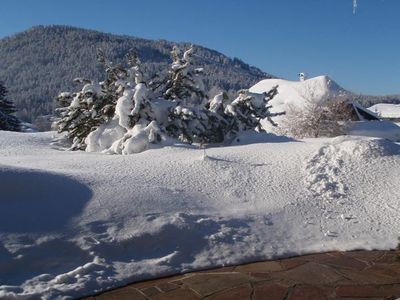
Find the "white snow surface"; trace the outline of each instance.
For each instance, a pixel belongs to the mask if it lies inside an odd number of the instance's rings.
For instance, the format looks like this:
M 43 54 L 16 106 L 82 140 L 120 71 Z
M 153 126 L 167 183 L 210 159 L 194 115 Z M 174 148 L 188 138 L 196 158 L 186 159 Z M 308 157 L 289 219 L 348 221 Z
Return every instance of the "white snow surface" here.
M 400 231 L 400 146 L 387 140 L 362 137 L 340 137 L 332 139 L 312 139 L 297 141 L 266 134 L 247 134 L 237 139 L 234 146 L 204 149 L 180 145 L 155 149 L 128 156 L 66 151 L 56 144 L 50 145 L 56 133 L 16 133 L 0 131 L 0 298 L 28 298 L 59 299 L 84 296 L 135 281 L 206 268 L 322 251 L 364 249 L 395 249 Z
M 379 103 L 367 108 L 373 112 L 377 113 L 381 118 L 400 119 L 400 104 L 399 104 Z

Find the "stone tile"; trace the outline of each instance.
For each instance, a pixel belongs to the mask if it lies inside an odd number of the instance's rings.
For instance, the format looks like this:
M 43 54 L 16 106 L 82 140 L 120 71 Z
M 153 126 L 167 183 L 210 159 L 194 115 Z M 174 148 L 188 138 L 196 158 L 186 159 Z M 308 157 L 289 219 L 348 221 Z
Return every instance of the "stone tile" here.
M 189 289 L 184 289 L 180 288 L 182 289 L 177 289 L 170 291 L 166 293 L 161 293 L 154 296 L 150 297 L 151 300 L 194 300 L 200 299 L 202 298 L 193 291 Z
M 362 271 L 353 270 L 341 269 L 340 272 L 342 274 L 348 279 L 353 282 L 352 284 L 370 285 L 379 284 L 394 284 L 398 282 L 399 280 L 395 278 L 374 273 L 368 273 L 366 270 Z M 341 281 L 342 284 L 346 285 L 346 281 Z
M 365 270 L 368 274 L 385 276 L 390 277 L 397 278 L 399 283 L 400 283 L 400 268 L 396 268 L 396 266 L 390 265 L 375 265 L 366 269 Z
M 383 286 L 373 285 L 353 285 L 349 286 L 341 286 L 337 287 L 336 292 L 337 297 L 389 297 L 391 296 L 396 297 L 400 296 L 400 285 L 387 285 Z
M 204 270 L 198 271 L 190 273 L 188 274 L 199 273 L 221 273 L 232 272 L 236 266 L 226 266 L 228 267 L 212 268 L 214 269 Z
M 194 290 L 194 291 L 203 296 L 207 296 L 223 290 L 230 289 L 250 282 L 250 277 L 244 274 L 238 273 L 212 274 L 199 273 L 191 277 L 182 279 L 183 284 Z
M 343 254 L 340 252 L 326 252 L 324 253 L 320 253 L 310 254 L 297 257 L 308 261 L 309 261 L 318 262 L 316 263 L 322 262 L 332 257 L 340 256 Z
M 378 263 L 386 263 L 390 264 L 395 263 L 400 263 L 400 251 L 386 251 L 384 255 L 380 258 L 375 261 Z
M 88 299 L 114 300 L 137 299 L 141 300 L 146 298 L 151 299 L 199 299 L 205 297 L 213 299 L 248 299 L 252 295 L 254 299 L 326 299 L 333 299 L 333 286 L 337 287 L 337 299 L 391 299 L 400 298 L 400 251 L 354 251 L 352 252 L 336 252 L 316 254 L 273 261 L 258 262 L 234 267 L 228 267 L 191 273 L 131 284 L 125 287 L 87 298 Z
M 319 300 L 323 300 L 334 297 L 334 288 L 330 287 L 323 287 L 313 286 L 309 285 L 311 286 L 296 286 L 292 291 L 290 294 L 289 300 L 302 300 L 306 299 Z
M 101 300 L 144 300 L 146 299 L 143 294 L 141 294 L 138 290 L 128 287 L 125 287 L 118 289 L 104 293 L 95 297 L 96 299 Z
M 294 268 L 302 265 L 308 262 L 307 260 L 300 258 L 297 257 L 297 258 L 284 259 L 280 261 L 280 263 L 283 269 L 286 270 Z
M 272 278 L 270 274 L 268 273 L 249 273 L 249 277 L 250 276 L 252 277 L 252 281 L 260 281 L 271 280 Z
M 396 276 L 400 277 L 400 264 L 383 264 L 377 263 L 379 264 L 376 264 L 371 267 L 372 269 L 377 268 L 381 268 L 387 270 L 389 272 L 393 272 L 399 274 Z
M 284 272 L 270 273 L 273 278 L 289 280 L 291 282 L 300 284 L 315 285 L 328 285 L 340 280 L 344 278 L 330 267 L 312 262 L 310 262 L 295 268 Z
M 206 299 L 219 300 L 234 300 L 232 299 L 239 300 L 251 300 L 252 288 L 249 283 L 238 287 L 220 292 L 209 297 Z
M 243 265 L 237 266 L 235 269 L 236 272 L 247 273 L 253 272 L 256 273 L 267 273 L 272 272 L 281 271 L 284 269 L 283 268 L 279 262 L 280 261 L 267 261 L 263 262 L 260 262 Z
M 371 263 L 380 258 L 385 254 L 385 251 L 375 250 L 377 251 L 357 251 L 343 252 L 342 255 L 352 257 L 366 262 L 371 262 Z
M 141 288 L 141 292 L 147 296 L 148 297 L 152 297 L 152 296 L 160 294 L 162 292 L 159 289 L 153 286 L 149 287 L 146 288 L 142 289 Z
M 158 284 L 157 287 L 159 289 L 163 292 L 166 292 L 176 289 L 181 287 L 178 285 L 166 282 L 164 283 Z
M 255 286 L 254 289 L 253 299 L 256 300 L 284 300 L 288 292 L 289 287 L 273 282 L 268 282 L 263 284 Z
M 353 285 L 358 284 L 349 278 L 344 278 L 334 283 L 334 286 L 349 285 Z
M 351 257 L 342 255 L 337 255 L 339 256 L 328 256 L 322 261 L 320 263 L 340 268 L 346 268 L 350 269 L 361 270 L 365 269 L 368 265 L 367 263 Z
M 189 275 L 174 275 L 176 276 L 165 277 L 157 279 L 150 280 L 138 282 L 128 285 L 130 286 L 139 289 L 148 288 L 146 287 L 155 286 L 164 283 L 169 282 L 183 278 Z
M 398 300 L 396 299 L 388 298 L 388 299 L 380 297 L 379 298 L 373 297 L 367 297 L 369 298 L 361 297 L 354 298 L 352 297 L 348 297 L 342 298 L 344 297 L 340 297 L 336 298 L 333 299 L 337 300 Z

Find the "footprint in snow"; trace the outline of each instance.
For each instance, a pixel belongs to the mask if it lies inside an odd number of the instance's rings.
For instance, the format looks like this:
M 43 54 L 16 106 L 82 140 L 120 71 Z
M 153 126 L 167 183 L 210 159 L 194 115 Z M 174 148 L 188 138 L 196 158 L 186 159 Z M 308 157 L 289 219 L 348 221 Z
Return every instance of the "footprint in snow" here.
M 325 232 L 324 235 L 330 237 L 338 237 L 338 233 L 333 231 L 329 231 L 329 230 Z

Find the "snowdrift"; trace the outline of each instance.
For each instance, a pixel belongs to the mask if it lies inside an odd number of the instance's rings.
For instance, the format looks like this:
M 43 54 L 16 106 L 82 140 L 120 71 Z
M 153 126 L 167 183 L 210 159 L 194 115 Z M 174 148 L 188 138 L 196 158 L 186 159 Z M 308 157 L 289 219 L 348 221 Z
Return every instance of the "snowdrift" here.
M 0 298 L 27 298 L 60 299 L 70 297 L 80 297 L 135 281 L 206 268 L 322 251 L 362 249 L 390 249 L 396 247 L 400 233 L 400 188 L 400 146 L 387 140 L 359 137 L 340 137 L 333 139 L 314 139 L 298 141 L 266 134 L 239 136 L 234 146 L 204 149 L 183 145 L 153 149 L 130 156 L 109 155 L 76 151 L 66 151 L 52 142 L 54 133 L 23 133 L 0 132 Z

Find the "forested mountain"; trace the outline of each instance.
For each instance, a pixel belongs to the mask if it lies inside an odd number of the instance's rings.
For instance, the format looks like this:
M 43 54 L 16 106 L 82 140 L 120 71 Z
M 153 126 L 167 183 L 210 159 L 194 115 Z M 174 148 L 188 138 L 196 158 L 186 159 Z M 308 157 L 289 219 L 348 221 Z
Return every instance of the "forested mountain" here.
M 67 26 L 37 26 L 12 36 L 0 39 L 0 77 L 9 91 L 8 98 L 14 102 L 18 111 L 17 115 L 24 121 L 33 122 L 40 116 L 53 114 L 55 106 L 55 98 L 59 92 L 75 90 L 73 79 L 77 77 L 82 77 L 95 80 L 101 80 L 104 73 L 96 60 L 96 48 L 102 48 L 106 56 L 115 63 L 123 62 L 125 54 L 132 48 L 136 49 L 150 73 L 162 69 L 171 62 L 170 52 L 174 44 L 186 49 L 190 44 L 180 43 L 175 43 L 163 40 L 150 40 L 133 37 L 116 35 Z M 204 67 L 206 75 L 205 84 L 207 90 L 223 89 L 229 91 L 234 91 L 244 88 L 248 88 L 262 79 L 274 77 L 257 68 L 249 65 L 236 58 L 232 59 L 216 51 L 195 45 L 194 64 Z M 400 95 L 382 96 L 383 97 L 359 95 L 349 93 L 349 97 L 368 107 L 376 103 L 400 103 Z
M 5 84 L 9 91 L 9 98 L 13 100 L 19 112 L 18 116 L 25 121 L 32 122 L 39 116 L 53 113 L 55 104 L 54 100 L 60 91 L 71 91 L 74 87 L 73 78 L 80 77 L 97 80 L 101 80 L 104 73 L 101 66 L 96 62 L 96 48 L 102 48 L 107 57 L 112 61 L 117 63 L 122 62 L 127 51 L 132 48 L 136 48 L 141 59 L 150 70 L 156 71 L 170 62 L 170 52 L 173 46 L 188 47 L 190 44 L 179 44 L 162 40 L 149 40 L 126 36 L 121 36 L 66 26 L 38 26 L 13 36 L 0 39 L 0 78 Z M 236 58 L 231 59 L 216 51 L 199 46 L 195 46 L 194 64 L 204 67 L 207 76 L 205 83 L 207 89 L 218 87 L 227 90 L 236 90 L 249 87 L 261 79 L 272 77 L 257 68 L 248 65 Z

